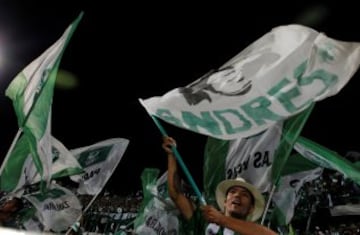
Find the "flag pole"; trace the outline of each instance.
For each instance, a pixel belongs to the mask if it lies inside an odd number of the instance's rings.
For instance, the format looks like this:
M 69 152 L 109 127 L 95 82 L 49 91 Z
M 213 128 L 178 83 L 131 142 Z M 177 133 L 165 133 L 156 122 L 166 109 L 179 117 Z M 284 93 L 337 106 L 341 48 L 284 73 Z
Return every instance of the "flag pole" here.
M 176 147 L 174 146 L 172 146 L 172 150 L 176 158 L 176 159 L 184 172 L 188 180 L 196 194 L 200 200 L 200 202 L 202 205 L 206 205 L 207 204 L 199 189 L 196 184 L 191 175 L 188 169 L 182 159 Z M 148 113 L 160 131 L 163 136 L 168 136 L 168 135 L 163 127 L 156 117 L 152 115 L 148 112 Z M 145 107 L 141 99 L 139 99 L 140 103 Z
M 267 200 L 266 207 L 265 207 L 261 221 L 261 225 L 263 225 L 266 217 L 267 212 L 269 208 L 271 201 L 272 198 L 276 188 L 276 186 L 277 185 L 273 184 L 271 191 Z

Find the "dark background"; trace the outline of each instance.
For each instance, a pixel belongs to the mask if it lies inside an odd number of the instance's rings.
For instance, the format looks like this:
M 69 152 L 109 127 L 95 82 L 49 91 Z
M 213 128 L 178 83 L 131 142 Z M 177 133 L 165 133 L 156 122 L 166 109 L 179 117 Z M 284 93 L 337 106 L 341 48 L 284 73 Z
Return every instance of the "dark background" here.
M 107 184 L 108 188 L 119 193 L 131 192 L 141 187 L 140 174 L 145 167 L 156 167 L 162 171 L 166 170 L 166 158 L 161 147 L 161 134 L 137 100 L 162 95 L 173 88 L 186 85 L 198 78 L 211 69 L 217 68 L 254 41 L 276 26 L 297 23 L 306 25 L 323 32 L 335 39 L 347 41 L 360 41 L 359 10 L 352 1 L 288 1 L 284 3 L 273 1 L 240 1 L 236 4 L 222 1 L 201 4 L 187 3 L 169 3 L 109 1 L 0 1 L 0 133 L 1 147 L 0 157 L 4 158 L 14 138 L 18 128 L 11 102 L 5 95 L 5 90 L 12 78 L 58 39 L 70 23 L 83 11 L 84 15 L 63 56 L 60 69 L 70 72 L 76 77 L 77 85 L 69 90 L 57 85 L 54 93 L 52 127 L 52 134 L 70 149 L 90 145 L 109 138 L 120 137 L 130 139 L 130 144 L 116 171 Z M 360 76 L 359 71 L 337 95 L 318 102 L 303 131 L 302 135 L 315 141 L 343 155 L 349 150 L 360 151 L 358 143 L 359 124 L 358 111 Z M 206 140 L 204 136 L 164 124 L 167 132 L 177 140 L 179 151 L 196 182 L 201 188 L 202 152 Z

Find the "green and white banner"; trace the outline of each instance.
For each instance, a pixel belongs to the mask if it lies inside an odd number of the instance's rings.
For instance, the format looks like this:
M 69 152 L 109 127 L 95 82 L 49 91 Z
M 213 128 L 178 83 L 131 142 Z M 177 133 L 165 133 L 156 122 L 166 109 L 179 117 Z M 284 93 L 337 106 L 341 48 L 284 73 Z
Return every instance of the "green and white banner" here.
M 7 161 L 3 162 L 3 169 L 1 173 L 1 181 L 0 185 L 1 187 L 1 191 L 10 192 L 15 192 L 21 189 L 26 185 L 32 184 L 37 173 L 36 168 L 31 157 L 29 144 L 25 136 L 22 135 L 15 144 L 15 145 Z M 18 193 L 22 194 L 21 192 Z
M 358 165 L 351 162 L 345 158 L 341 156 L 335 152 L 321 145 L 303 137 L 299 137 L 295 145 L 294 144 L 294 149 L 299 153 L 305 158 L 324 168 L 335 170 L 341 173 L 346 177 L 352 180 L 360 186 L 360 168 Z
M 37 183 L 41 180 L 41 178 L 35 166 L 29 150 L 29 145 L 24 135 L 22 135 L 17 142 L 8 160 L 4 163 L 4 167 L 1 176 L 1 190 L 3 191 L 16 193 L 19 197 L 25 186 Z M 78 162 L 70 152 L 60 141 L 53 137 L 51 137 L 52 155 L 52 162 L 50 174 L 52 179 L 83 173 L 83 169 Z
M 84 171 L 84 173 L 76 175 L 72 175 L 70 178 L 75 182 L 79 182 L 79 187 L 77 191 L 80 194 L 84 194 L 95 195 L 101 191 L 121 160 L 129 143 L 129 140 L 122 138 L 114 138 L 112 139 L 105 140 L 92 145 L 71 150 L 72 155 L 77 159 Z
M 153 115 L 175 126 L 216 138 L 228 140 L 252 136 L 260 133 L 269 128 L 279 121 L 284 120 L 302 111 L 314 103 L 336 94 L 346 85 L 357 70 L 360 62 L 360 43 L 339 41 L 328 37 L 324 34 L 307 27 L 299 25 L 287 25 L 274 28 L 246 48 L 233 58 L 218 69 L 210 72 L 187 86 L 176 88 L 161 96 L 148 98 L 140 101 L 149 114 Z
M 312 181 L 320 176 L 323 172 L 323 168 L 309 163 L 303 158 L 297 155 L 289 157 L 287 164 L 286 165 L 287 170 L 281 178 L 274 194 L 272 200 L 275 204 L 274 215 L 277 225 L 288 225 L 293 217 L 295 208 L 298 202 L 300 197 L 298 193 L 304 183 Z
M 142 235 L 154 235 L 171 234 L 175 235 L 179 234 L 179 221 L 178 216 L 180 215 L 178 210 L 170 198 L 167 193 L 167 171 L 158 179 L 157 178 L 160 170 L 152 168 L 145 168 L 141 176 L 143 186 L 144 198 L 137 217 L 134 224 L 135 234 Z
M 6 94 L 12 101 L 18 120 L 19 127 L 23 129 L 25 137 L 30 145 L 30 152 L 36 167 L 43 180 L 49 183 L 51 175 L 50 172 L 52 162 L 51 155 L 50 133 L 51 127 L 51 109 L 53 98 L 53 94 L 58 68 L 60 64 L 62 56 L 66 47 L 82 16 L 81 13 L 76 20 L 68 27 L 60 38 L 40 56 L 28 65 L 15 77 L 6 90 Z
M 216 177 L 213 172 L 221 172 L 221 180 L 228 179 L 233 179 L 237 177 L 241 177 L 245 179 L 250 183 L 255 185 L 259 189 L 264 192 L 269 190 L 271 186 L 271 175 L 272 165 L 274 161 L 274 155 L 277 147 L 278 147 L 282 133 L 282 124 L 280 121 L 278 124 L 271 127 L 264 132 L 260 134 L 246 138 L 232 140 L 227 143 L 227 148 L 217 152 L 218 154 L 209 149 L 216 148 L 213 144 L 220 144 L 215 142 L 226 141 L 224 140 L 208 140 L 206 153 L 206 160 L 205 164 L 211 164 L 204 166 L 208 177 Z M 225 165 L 219 163 L 225 160 Z M 205 182 L 208 182 L 209 178 L 205 178 Z M 221 167 L 225 169 L 217 169 Z
M 50 231 L 50 229 L 55 232 L 63 232 L 67 230 L 71 225 L 75 223 L 80 216 L 82 212 L 82 206 L 79 200 L 74 193 L 69 190 L 65 188 L 55 184 L 51 184 L 46 192 L 40 192 L 23 196 L 36 208 L 39 221 L 43 224 L 46 231 Z
M 51 179 L 57 179 L 57 178 L 80 174 L 84 173 L 84 171 L 81 166 L 77 160 L 73 155 L 60 141 L 53 137 L 52 137 L 51 141 L 52 147 L 52 158 L 51 175 Z M 35 182 L 41 181 L 40 180 L 40 178 L 38 174 L 36 178 L 35 177 Z
M 225 179 L 232 179 L 237 177 L 241 177 L 254 185 L 263 192 L 269 191 L 272 185 L 277 183 L 280 177 L 280 174 L 283 169 L 294 144 L 313 109 L 313 104 L 309 108 L 283 122 L 280 121 L 262 133 L 254 136 L 229 141 L 225 140 L 221 140 L 209 137 L 205 147 L 204 168 L 204 185 L 205 197 L 208 203 L 216 205 L 215 196 L 214 192 L 218 183 Z

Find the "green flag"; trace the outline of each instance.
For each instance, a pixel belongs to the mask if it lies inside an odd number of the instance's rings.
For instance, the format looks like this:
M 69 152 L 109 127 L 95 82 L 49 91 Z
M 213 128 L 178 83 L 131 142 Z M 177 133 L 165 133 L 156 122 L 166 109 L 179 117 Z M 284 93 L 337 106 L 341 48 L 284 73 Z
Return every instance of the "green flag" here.
M 30 153 L 30 149 L 26 138 L 23 134 L 18 140 L 15 145 L 7 161 L 3 163 L 3 170 L 1 173 L 1 190 L 7 192 L 12 192 L 22 188 L 22 187 L 31 183 L 37 172 L 34 165 Z
M 281 141 L 276 151 L 272 171 L 272 183 L 277 184 L 288 157 L 293 149 L 294 144 L 299 136 L 305 124 L 315 105 L 315 102 L 306 109 L 300 113 L 292 117 L 285 122 L 283 129 L 283 133 Z
M 305 158 L 306 158 L 322 167 L 338 171 L 342 173 L 346 177 L 352 180 L 360 186 L 360 168 L 358 165 L 351 162 L 345 158 L 341 156 L 335 152 L 321 145 L 303 137 L 299 137 L 294 147 L 296 151 L 297 151 Z

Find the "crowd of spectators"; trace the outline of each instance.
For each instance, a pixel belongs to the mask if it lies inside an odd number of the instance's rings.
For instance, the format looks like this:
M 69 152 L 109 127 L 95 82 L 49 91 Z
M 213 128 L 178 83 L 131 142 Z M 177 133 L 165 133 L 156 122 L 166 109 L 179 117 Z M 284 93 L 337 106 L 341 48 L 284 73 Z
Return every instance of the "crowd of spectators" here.
M 360 210 L 358 215 L 352 215 L 332 216 L 330 212 L 331 208 L 338 205 L 353 204 L 360 204 L 360 187 L 354 182 L 338 172 L 330 170 L 324 170 L 322 176 L 311 182 L 306 183 L 299 192 L 300 198 L 295 210 L 294 217 L 292 220 L 292 225 L 297 235 L 310 234 L 336 235 L 345 234 L 360 234 Z M 131 228 L 131 222 L 136 216 L 142 200 L 142 191 L 126 196 L 111 195 L 106 193 L 95 201 L 88 213 L 85 214 L 85 221 L 91 218 L 97 218 L 99 229 L 104 228 L 112 228 L 118 224 L 119 212 L 129 217 L 123 217 L 125 222 L 119 224 L 124 228 Z M 106 225 L 100 225 L 106 221 Z M 105 215 L 106 219 L 100 217 Z M 87 196 L 88 200 L 92 199 Z M 97 224 L 95 223 L 87 223 L 90 224 Z
M 313 181 L 305 183 L 298 193 L 299 199 L 291 224 L 297 235 L 349 235 L 360 234 L 360 209 L 358 213 L 345 214 L 334 216 L 331 213 L 332 208 L 341 205 L 360 205 L 360 186 L 340 173 L 335 171 L 324 169 L 323 173 L 320 177 Z M 106 190 L 96 197 L 96 201 L 91 195 L 78 195 L 81 202 L 86 210 L 81 221 L 82 230 L 88 232 L 113 234 L 116 232 L 123 231 L 130 235 L 133 227 L 133 222 L 139 211 L 143 199 L 142 190 L 126 195 L 120 195 Z

